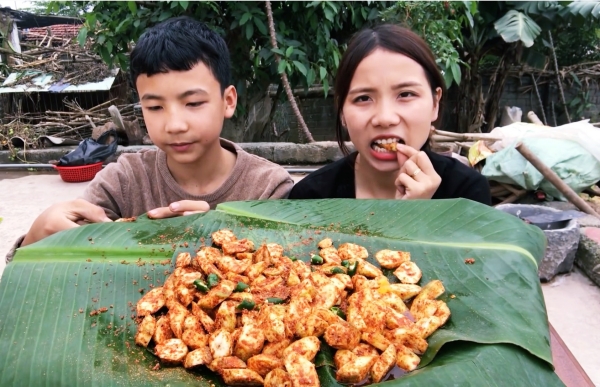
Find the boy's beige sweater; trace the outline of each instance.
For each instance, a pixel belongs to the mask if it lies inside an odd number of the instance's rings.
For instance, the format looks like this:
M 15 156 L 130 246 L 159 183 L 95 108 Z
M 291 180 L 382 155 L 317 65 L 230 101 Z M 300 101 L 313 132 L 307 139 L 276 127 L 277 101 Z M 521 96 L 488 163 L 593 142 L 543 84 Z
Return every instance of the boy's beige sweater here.
M 82 194 L 84 199 L 103 208 L 109 218 L 113 219 L 133 217 L 141 215 L 155 208 L 168 206 L 172 202 L 184 200 L 206 201 L 213 210 L 219 203 L 231 201 L 286 198 L 293 185 L 293 180 L 284 168 L 263 158 L 248 153 L 236 144 L 221 138 L 221 146 L 237 154 L 236 162 L 229 178 L 215 191 L 205 195 L 191 195 L 181 188 L 170 173 L 166 163 L 166 154 L 159 149 L 154 149 L 121 155 L 116 163 L 109 164 L 98 174 Z M 19 238 L 6 257 L 6 262 L 11 261 L 24 236 Z

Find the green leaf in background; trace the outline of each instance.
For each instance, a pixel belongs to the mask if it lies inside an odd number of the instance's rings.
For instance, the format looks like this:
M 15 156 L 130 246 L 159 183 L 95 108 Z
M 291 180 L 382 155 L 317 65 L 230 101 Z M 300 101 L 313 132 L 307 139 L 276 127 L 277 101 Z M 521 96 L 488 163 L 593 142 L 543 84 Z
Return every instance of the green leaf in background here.
M 558 386 L 563 385 L 552 370 L 547 317 L 537 274 L 537 264 L 545 250 L 545 239 L 540 229 L 525 224 L 517 218 L 486 206 L 465 200 L 413 201 L 351 200 L 225 202 L 206 214 L 155 221 L 141 217 L 134 223 L 94 224 L 59 233 L 18 251 L 14 262 L 8 265 L 0 282 L 0 348 L 4 349 L 0 362 L 0 385 L 167 385 L 192 383 L 202 386 L 224 384 L 208 370 L 187 371 L 180 367 L 150 370 L 158 362 L 150 352 L 133 344 L 135 329 L 132 318 L 140 292 L 162 284 L 172 268 L 169 263 L 176 252 L 196 250 L 203 239 L 209 245 L 211 232 L 226 227 L 258 244 L 266 241 L 281 243 L 287 255 L 307 260 L 320 238 L 331 237 L 336 245 L 346 242 L 358 243 L 366 247 L 372 257 L 377 250 L 388 248 L 408 251 L 423 272 L 422 284 L 434 279 L 442 280 L 447 290 L 442 297 L 453 314 L 445 326 L 431 336 L 419 370 L 397 379 L 385 382 L 381 386 L 476 386 L 499 385 L 524 386 Z M 322 386 L 337 386 L 331 364 L 333 353 L 325 344 L 316 361 Z M 106 307 L 105 313 L 90 316 L 90 312 Z M 465 258 L 474 258 L 475 264 L 465 265 Z
M 128 0 L 127 5 L 130 11 L 133 15 L 136 15 L 137 13 L 137 6 L 135 1 L 129 1 Z
M 499 35 L 508 43 L 519 41 L 522 41 L 525 47 L 531 47 L 533 44 L 536 37 L 540 34 L 541 30 L 540 26 L 535 21 L 525 14 L 516 10 L 509 10 L 505 15 L 494 23 L 494 26 Z
M 84 25 L 79 31 L 77 36 L 77 40 L 79 44 L 79 45 L 83 47 L 85 45 L 87 38 L 88 29 Z
M 307 75 L 307 70 L 305 66 L 301 62 L 297 61 L 293 61 L 294 64 L 297 69 L 305 76 Z

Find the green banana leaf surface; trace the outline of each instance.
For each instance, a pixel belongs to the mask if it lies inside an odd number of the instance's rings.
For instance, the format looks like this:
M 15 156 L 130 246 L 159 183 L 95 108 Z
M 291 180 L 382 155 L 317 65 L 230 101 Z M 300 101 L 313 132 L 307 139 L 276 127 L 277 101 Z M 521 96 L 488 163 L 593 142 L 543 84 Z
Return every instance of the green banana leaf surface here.
M 209 245 L 211 232 L 230 227 L 238 237 L 245 237 L 257 244 L 275 242 L 284 246 L 286 255 L 307 261 L 319 240 L 330 236 L 336 246 L 345 242 L 354 242 L 367 247 L 370 262 L 379 249 L 407 250 L 423 272 L 422 285 L 433 279 L 442 279 L 447 292 L 439 298 L 448 304 L 452 314 L 448 322 L 428 339 L 429 345 L 418 370 L 402 376 L 392 375 L 381 386 L 563 386 L 553 371 L 546 311 L 537 273 L 537 264 L 544 254 L 545 238 L 542 231 L 498 210 L 463 199 L 430 201 L 340 200 L 309 201 L 257 201 L 224 203 L 206 214 L 152 221 L 143 216 L 133 223 L 94 224 L 58 233 L 35 244 L 19 249 L 13 262 L 7 266 L 0 281 L 0 386 L 27 386 L 224 385 L 219 376 L 206 369 L 189 371 L 181 367 L 155 367 L 159 360 L 149 350 L 135 345 L 135 305 L 144 292 L 161 285 L 173 269 L 172 262 L 180 251 L 192 252 L 204 243 Z M 332 349 L 324 343 L 316 361 L 322 386 L 336 386 Z M 392 273 L 384 271 L 391 281 L 397 282 Z M 465 264 L 467 258 L 473 258 L 474 264 Z

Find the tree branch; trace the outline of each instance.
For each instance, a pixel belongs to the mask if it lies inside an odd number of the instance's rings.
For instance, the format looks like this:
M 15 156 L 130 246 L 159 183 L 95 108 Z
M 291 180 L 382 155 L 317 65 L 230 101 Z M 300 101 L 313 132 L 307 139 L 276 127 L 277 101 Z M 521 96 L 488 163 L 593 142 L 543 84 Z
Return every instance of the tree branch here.
M 312 135 L 305 122 L 295 100 L 285 70 L 281 74 L 281 79 L 287 96 L 293 111 L 297 118 L 301 132 L 307 140 L 309 142 L 314 142 Z M 274 49 L 277 49 L 277 45 L 275 29 L 272 10 L 270 0 L 265 1 L 267 13 L 270 36 L 271 44 Z M 281 60 L 278 54 L 274 53 L 274 54 L 278 66 Z

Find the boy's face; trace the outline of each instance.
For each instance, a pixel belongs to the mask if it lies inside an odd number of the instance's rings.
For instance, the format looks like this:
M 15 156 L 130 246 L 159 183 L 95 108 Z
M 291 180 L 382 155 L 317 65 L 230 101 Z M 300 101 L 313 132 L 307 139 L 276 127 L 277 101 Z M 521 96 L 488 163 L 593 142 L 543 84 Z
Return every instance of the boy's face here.
M 185 164 L 193 164 L 204 159 L 205 155 L 213 153 L 220 146 L 219 139 L 225 118 L 230 118 L 234 113 L 237 101 L 237 94 L 233 85 L 226 88 L 223 94 L 217 80 L 206 65 L 201 62 L 188 71 L 171 71 L 150 76 L 142 74 L 136 79 L 136 85 L 140 98 L 144 118 L 150 137 L 155 145 L 166 152 L 170 163 Z

